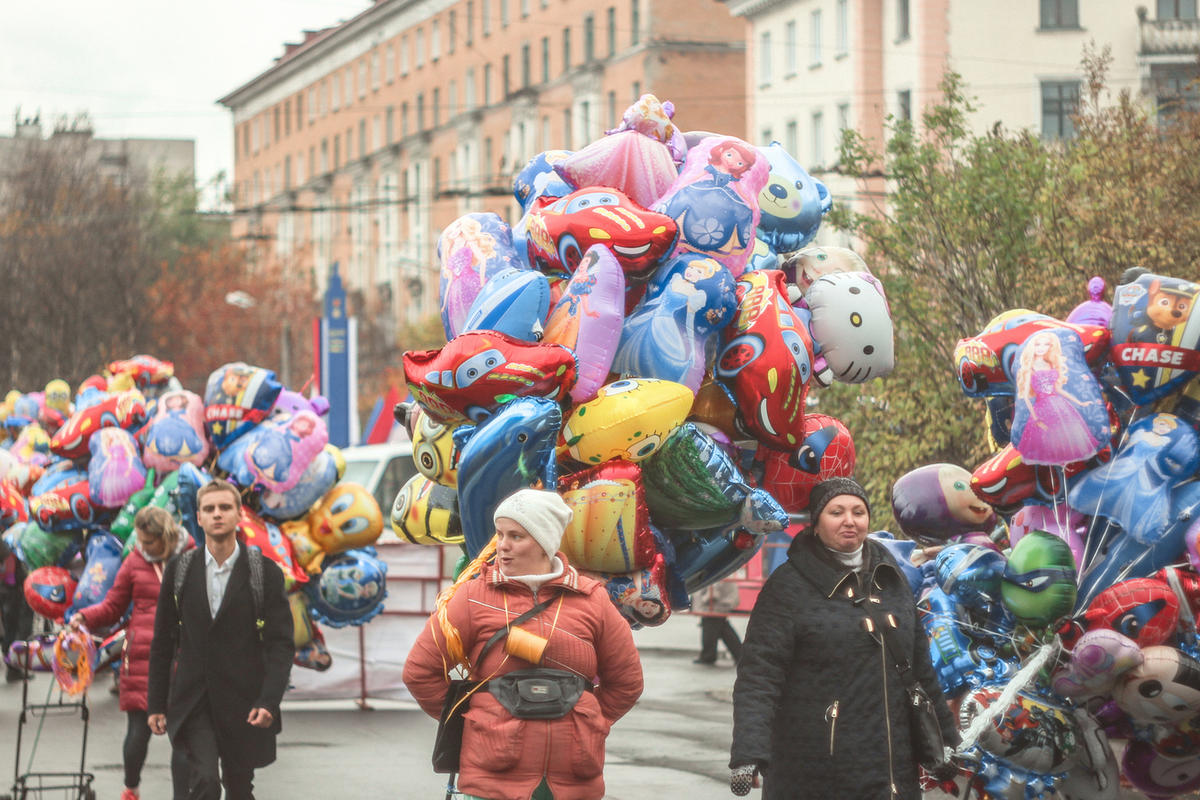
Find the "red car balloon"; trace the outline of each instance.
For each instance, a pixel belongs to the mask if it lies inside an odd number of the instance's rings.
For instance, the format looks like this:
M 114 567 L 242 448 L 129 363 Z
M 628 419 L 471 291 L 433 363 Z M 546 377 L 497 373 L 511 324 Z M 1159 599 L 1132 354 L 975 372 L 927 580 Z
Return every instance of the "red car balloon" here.
M 172 362 L 164 361 L 149 355 L 138 355 L 129 359 L 110 362 L 106 368 L 112 376 L 129 375 L 137 387 L 141 388 L 166 383 L 174 374 L 174 366 Z
M 0 530 L 5 530 L 18 522 L 28 521 L 29 515 L 28 502 L 15 483 L 8 480 L 0 480 Z
M 1096 459 L 1066 464 L 1062 470 L 1056 467 L 1028 464 L 1010 443 L 978 467 L 972 473 L 971 488 L 980 499 L 1004 513 L 1016 510 L 1024 501 L 1034 498 L 1050 501 L 1062 493 L 1061 476 L 1065 470 L 1066 477 L 1074 476 L 1097 462 Z M 1108 453 L 1107 448 L 1096 458 L 1107 461 Z
M 791 451 L 784 451 L 760 445 L 754 458 L 762 463 L 763 471 L 761 484 L 788 512 L 799 513 L 807 507 L 810 492 L 817 483 L 832 477 L 853 475 L 856 461 L 855 447 L 850 432 L 840 420 L 825 414 L 809 414 L 804 419 L 804 438 L 799 448 Z
M 743 429 L 763 444 L 785 450 L 794 450 L 805 436 L 804 410 L 813 359 L 813 347 L 810 335 L 789 302 L 783 272 L 775 270 L 745 273 L 737 285 L 738 307 L 733 321 L 724 331 L 723 344 L 714 369 L 717 378 L 731 391 L 738 407 L 738 420 Z
M 1085 360 L 1093 367 L 1106 359 L 1111 337 L 1110 330 L 1101 326 L 1066 323 L 1022 308 L 1003 313 L 992 320 L 980 335 L 963 339 L 958 342 L 953 356 L 959 380 L 965 394 L 972 397 L 1014 394 L 1013 378 L 1016 372 L 1015 360 L 1020 346 L 1035 332 L 1048 328 L 1065 328 L 1077 332 L 1083 344 Z
M 140 425 L 145 416 L 145 400 L 139 391 L 126 391 L 109 396 L 97 404 L 75 412 L 51 438 L 50 445 L 51 451 L 66 458 L 75 459 L 89 454 L 89 439 L 98 430 L 104 427 L 117 427 L 133 431 Z
M 459 335 L 439 350 L 409 351 L 403 355 L 405 378 L 414 397 L 431 419 L 442 422 L 480 421 L 501 405 L 516 397 L 534 396 L 561 400 L 575 383 L 577 366 L 574 354 L 562 345 L 529 343 L 494 331 L 475 331 Z
M 95 518 L 95 509 L 90 500 L 90 488 L 86 473 L 81 473 L 81 480 L 68 480 L 45 493 L 31 498 L 29 502 L 30 517 L 46 530 L 61 530 L 79 528 L 92 522 Z
M 645 209 L 617 190 L 605 187 L 588 187 L 561 198 L 543 198 L 527 213 L 527 244 L 530 262 L 546 273 L 571 273 L 581 261 L 584 253 L 594 244 L 603 244 L 611 250 L 624 270 L 628 281 L 643 281 L 648 279 L 660 261 L 674 246 L 678 227 L 671 217 Z

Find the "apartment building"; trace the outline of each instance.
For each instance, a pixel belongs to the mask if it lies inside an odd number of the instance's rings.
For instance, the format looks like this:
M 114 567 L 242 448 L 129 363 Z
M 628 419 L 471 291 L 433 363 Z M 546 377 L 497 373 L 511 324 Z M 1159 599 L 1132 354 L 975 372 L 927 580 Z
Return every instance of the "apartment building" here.
M 272 67 L 219 100 L 232 111 L 235 142 L 235 232 L 258 259 L 281 261 L 320 288 L 335 261 L 357 307 L 389 327 L 434 313 L 438 300 L 437 236 L 444 226 L 467 211 L 492 211 L 515 223 L 520 211 L 511 194 L 511 176 L 535 154 L 550 148 L 578 149 L 616 124 L 625 108 L 645 91 L 675 102 L 679 127 L 746 135 L 745 24 L 717 0 L 379 0 L 354 18 L 324 30 L 307 32 Z
M 1070 137 L 1073 132 L 1070 117 L 1080 95 L 1084 45 L 1110 46 L 1113 59 L 1107 79 L 1112 90 L 1127 89 L 1168 114 L 1180 101 L 1196 105 L 1198 95 L 1188 82 L 1200 76 L 1200 29 L 1196 0 L 793 0 L 733 0 L 730 12 L 747 20 L 749 125 L 754 143 L 780 141 L 829 186 L 836 199 L 855 199 L 855 183 L 827 171 L 835 164 L 841 129 L 853 128 L 877 140 L 883 136 L 885 117 L 918 118 L 923 106 L 940 98 L 938 85 L 947 67 L 961 73 L 979 108 L 971 123 L 981 133 L 999 122 L 1009 129 L 1029 128 L 1048 138 Z

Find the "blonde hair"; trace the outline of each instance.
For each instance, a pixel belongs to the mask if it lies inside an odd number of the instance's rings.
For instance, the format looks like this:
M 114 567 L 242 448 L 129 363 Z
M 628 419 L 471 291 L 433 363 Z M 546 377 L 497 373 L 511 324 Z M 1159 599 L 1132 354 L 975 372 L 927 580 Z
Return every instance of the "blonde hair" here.
M 430 620 L 431 629 L 436 643 L 439 628 L 445 644 L 440 649 L 443 655 L 446 675 L 456 666 L 463 665 L 469 672 L 472 666 L 468 657 L 459 631 L 449 620 L 448 605 L 461 586 L 481 573 L 483 566 L 492 559 L 496 552 L 497 541 L 494 536 L 471 563 L 467 564 L 452 584 L 439 594 L 436 601 L 436 610 Z
M 149 506 L 139 510 L 134 519 L 135 530 L 140 531 L 154 539 L 162 539 L 166 547 L 165 552 L 168 557 L 177 549 L 182 533 L 171 514 L 164 509 L 154 506 Z
M 1032 383 L 1033 362 L 1035 358 L 1034 345 L 1039 338 L 1046 337 L 1051 344 L 1044 360 L 1056 370 L 1055 391 L 1059 390 L 1065 385 L 1068 375 L 1065 360 L 1062 353 L 1062 343 L 1058 336 L 1048 330 L 1042 330 L 1032 336 L 1024 346 L 1020 358 L 1020 364 L 1017 377 L 1017 397 L 1025 398 L 1033 396 Z

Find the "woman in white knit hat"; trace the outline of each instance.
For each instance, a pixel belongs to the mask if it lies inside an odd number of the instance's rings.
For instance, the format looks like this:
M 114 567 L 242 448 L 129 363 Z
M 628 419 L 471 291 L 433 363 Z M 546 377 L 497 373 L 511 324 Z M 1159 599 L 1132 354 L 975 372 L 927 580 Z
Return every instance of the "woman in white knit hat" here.
M 643 689 L 641 665 L 629 626 L 609 599 L 605 585 L 579 574 L 558 548 L 573 511 L 554 491 L 523 489 L 506 498 L 494 511 L 495 538 L 439 598 L 439 607 L 413 645 L 404 668 L 404 682 L 423 709 L 436 719 L 441 714 L 449 683 L 448 672 L 461 663 L 473 679 L 489 682 L 470 697 L 463 730 L 458 786 L 463 798 L 494 800 L 591 800 L 604 797 L 604 745 L 610 726 L 633 706 Z M 544 710 L 532 712 L 519 701 L 515 683 L 528 680 L 542 686 L 550 681 L 562 695 L 561 716 L 546 719 Z

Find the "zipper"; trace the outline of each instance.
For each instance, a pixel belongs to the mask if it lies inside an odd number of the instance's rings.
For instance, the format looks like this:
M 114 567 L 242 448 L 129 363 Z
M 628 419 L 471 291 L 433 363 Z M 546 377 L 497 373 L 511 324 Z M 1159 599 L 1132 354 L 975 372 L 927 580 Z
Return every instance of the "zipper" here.
M 839 715 L 840 700 L 836 700 L 826 709 L 825 716 L 825 721 L 829 724 L 830 734 L 829 755 L 834 756 L 836 726 Z
M 879 633 L 883 684 L 885 721 L 885 729 L 888 748 L 889 781 L 891 797 L 897 797 L 898 793 L 894 773 L 892 736 L 888 692 L 888 654 L 882 629 Z

